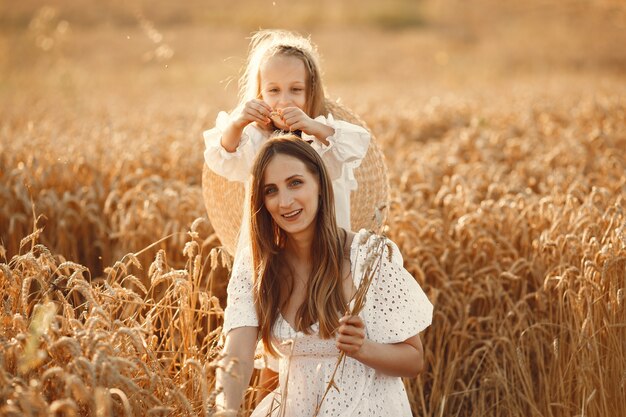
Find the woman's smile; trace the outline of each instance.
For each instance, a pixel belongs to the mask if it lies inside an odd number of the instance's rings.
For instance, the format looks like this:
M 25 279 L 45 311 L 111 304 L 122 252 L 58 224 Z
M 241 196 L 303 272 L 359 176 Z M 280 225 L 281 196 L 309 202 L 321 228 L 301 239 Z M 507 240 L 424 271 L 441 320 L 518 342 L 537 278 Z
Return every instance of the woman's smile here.
M 298 216 L 301 212 L 302 214 L 302 209 L 298 209 L 300 210 L 295 210 L 285 214 L 282 214 L 283 217 L 289 220 L 295 220 L 296 216 Z

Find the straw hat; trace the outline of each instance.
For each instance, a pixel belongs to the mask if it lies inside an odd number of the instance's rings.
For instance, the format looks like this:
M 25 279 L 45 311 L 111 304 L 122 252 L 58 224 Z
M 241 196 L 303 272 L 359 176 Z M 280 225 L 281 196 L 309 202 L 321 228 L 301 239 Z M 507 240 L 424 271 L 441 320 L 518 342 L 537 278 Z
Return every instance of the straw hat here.
M 231 182 L 213 172 L 204 163 L 202 183 L 203 198 L 209 219 L 222 244 L 230 254 L 233 254 L 243 213 L 244 195 L 244 184 L 239 182 Z M 351 193 L 351 225 L 353 230 L 358 232 L 361 228 L 372 229 L 376 227 L 376 221 L 374 217 L 376 207 L 388 203 L 389 181 L 383 153 L 382 153 L 373 135 L 367 153 L 361 164 L 354 172 L 359 188 Z M 327 111 L 331 113 L 335 119 L 342 120 L 368 128 L 366 124 L 352 112 L 340 103 L 327 99 L 326 104 Z M 383 217 L 387 211 L 382 211 Z

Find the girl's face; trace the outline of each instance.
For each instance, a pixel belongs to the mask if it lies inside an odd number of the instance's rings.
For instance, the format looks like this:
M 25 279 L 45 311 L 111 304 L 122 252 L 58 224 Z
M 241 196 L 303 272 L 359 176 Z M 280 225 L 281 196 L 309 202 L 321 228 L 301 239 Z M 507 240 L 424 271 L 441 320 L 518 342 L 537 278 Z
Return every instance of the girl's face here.
M 317 177 L 309 171 L 302 161 L 292 156 L 283 154 L 276 154 L 268 164 L 263 175 L 262 191 L 264 198 L 264 204 L 276 224 L 290 236 L 308 239 L 312 239 L 319 205 L 319 183 Z
M 288 107 L 297 107 L 306 112 L 307 73 L 303 61 L 297 57 L 280 55 L 275 55 L 270 57 L 261 65 L 259 70 L 260 80 L 260 91 L 261 97 L 273 110 L 281 110 Z M 271 117 L 276 127 L 286 130 L 287 126 L 277 117 Z

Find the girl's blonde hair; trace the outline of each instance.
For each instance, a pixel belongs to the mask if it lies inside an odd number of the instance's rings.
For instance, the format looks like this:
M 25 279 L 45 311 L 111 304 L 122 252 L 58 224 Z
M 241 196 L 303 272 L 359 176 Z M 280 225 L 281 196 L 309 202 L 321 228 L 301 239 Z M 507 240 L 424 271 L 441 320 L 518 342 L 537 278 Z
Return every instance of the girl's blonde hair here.
M 261 97 L 260 86 L 260 66 L 269 58 L 278 55 L 296 57 L 304 63 L 308 78 L 306 84 L 306 106 L 304 110 L 308 116 L 314 118 L 327 112 L 325 104 L 325 91 L 322 84 L 319 58 L 316 48 L 309 38 L 305 38 L 293 32 L 282 30 L 262 30 L 253 34 L 250 43 L 248 56 L 245 70 L 239 81 L 239 97 L 240 105 L 250 100 Z
M 337 226 L 336 221 L 332 183 L 321 157 L 310 145 L 293 135 L 281 135 L 267 141 L 257 155 L 252 170 L 252 180 L 250 194 L 250 232 L 254 277 L 254 298 L 259 324 L 259 331 L 266 351 L 275 355 L 276 352 L 271 343 L 272 329 L 292 290 L 294 277 L 287 273 L 288 269 L 282 255 L 287 238 L 286 233 L 276 225 L 264 204 L 263 179 L 267 166 L 277 154 L 289 155 L 303 162 L 309 172 L 318 179 L 320 197 L 315 224 L 315 231 L 311 249 L 312 270 L 307 283 L 305 300 L 296 313 L 296 330 L 309 334 L 314 323 L 318 322 L 320 338 L 329 338 L 333 336 L 339 324 L 339 314 L 343 314 L 346 306 L 341 281 L 341 270 L 343 259 L 343 244 L 345 240 Z

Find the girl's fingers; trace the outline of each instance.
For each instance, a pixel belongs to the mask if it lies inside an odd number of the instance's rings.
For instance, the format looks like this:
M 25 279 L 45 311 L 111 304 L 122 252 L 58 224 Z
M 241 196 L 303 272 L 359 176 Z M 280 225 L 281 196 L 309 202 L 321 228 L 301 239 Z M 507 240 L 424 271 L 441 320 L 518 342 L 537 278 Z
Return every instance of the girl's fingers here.
M 272 111 L 272 108 L 267 103 L 262 100 L 256 99 L 254 99 L 249 102 L 254 104 L 262 108 L 268 113 Z
M 244 108 L 248 111 L 252 111 L 257 113 L 262 116 L 266 117 L 270 115 L 271 109 L 267 104 L 259 100 L 252 100 L 248 102 L 247 102 Z
M 291 115 L 287 115 L 283 114 L 282 118 L 286 123 L 293 124 L 299 121 L 299 119 L 297 116 Z
M 261 123 L 268 123 L 269 119 L 262 114 L 259 110 L 255 109 L 250 109 L 246 111 L 246 115 L 247 115 L 249 120 L 251 121 L 255 121 Z
M 285 122 L 291 129 L 292 130 L 296 130 L 300 129 L 301 130 L 305 130 L 306 126 L 307 126 L 306 121 L 301 118 L 297 117 L 294 117 L 290 118 L 285 118 Z
M 303 130 L 304 124 L 300 122 L 295 122 L 297 123 L 291 124 L 289 126 L 292 131 L 293 130 Z
M 253 106 L 254 111 L 259 115 L 264 118 L 269 118 L 270 112 L 272 112 L 264 107 L 265 106 L 258 105 L 254 107 Z
M 296 107 L 289 107 L 282 109 L 282 116 L 285 118 L 300 118 L 304 115 L 305 116 L 307 115 L 300 109 Z

